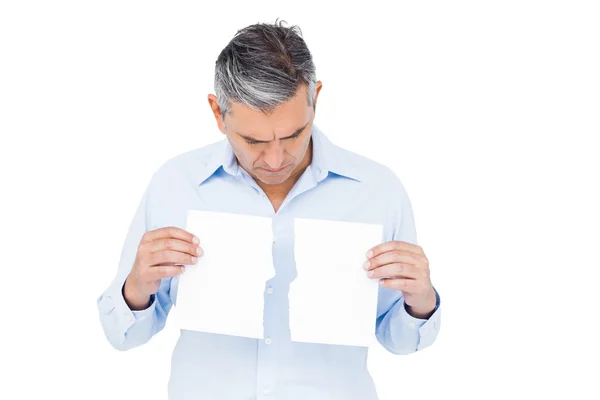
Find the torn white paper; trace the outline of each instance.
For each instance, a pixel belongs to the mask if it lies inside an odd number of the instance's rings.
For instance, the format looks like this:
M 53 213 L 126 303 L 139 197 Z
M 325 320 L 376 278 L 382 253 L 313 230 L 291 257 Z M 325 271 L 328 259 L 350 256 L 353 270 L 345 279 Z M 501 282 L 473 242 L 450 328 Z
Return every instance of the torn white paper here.
M 381 243 L 383 232 L 381 225 L 306 219 L 294 219 L 295 239 L 294 250 L 297 274 L 297 278 L 291 283 L 289 295 L 291 341 L 358 346 L 372 346 L 376 340 L 375 332 L 379 279 L 369 279 L 363 267 L 369 249 Z
M 176 304 L 177 320 L 181 329 L 191 330 L 264 339 L 263 320 L 265 282 L 275 276 L 272 254 L 272 218 L 223 213 L 189 210 L 186 230 L 198 237 L 204 252 L 195 265 L 186 265 L 186 271 L 180 276 Z

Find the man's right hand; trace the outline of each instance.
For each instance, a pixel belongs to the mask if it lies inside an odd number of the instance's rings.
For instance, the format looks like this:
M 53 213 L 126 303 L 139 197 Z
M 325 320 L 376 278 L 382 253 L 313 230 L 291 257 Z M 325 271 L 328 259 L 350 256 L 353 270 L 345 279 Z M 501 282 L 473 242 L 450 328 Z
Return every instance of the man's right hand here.
M 175 227 L 166 227 L 146 232 L 141 239 L 134 264 L 124 284 L 123 293 L 125 300 L 131 310 L 143 310 L 150 305 L 150 296 L 158 291 L 162 279 L 178 275 L 184 271 L 184 264 L 195 264 L 204 251 L 199 246 L 199 239 L 185 230 Z

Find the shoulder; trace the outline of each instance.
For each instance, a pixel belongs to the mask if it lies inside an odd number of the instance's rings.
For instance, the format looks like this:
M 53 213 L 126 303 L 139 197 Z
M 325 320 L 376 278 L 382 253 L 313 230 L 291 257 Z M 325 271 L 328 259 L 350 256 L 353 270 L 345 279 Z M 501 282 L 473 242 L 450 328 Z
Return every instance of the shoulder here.
M 372 199 L 371 205 L 381 213 L 381 220 L 384 226 L 385 240 L 404 240 L 416 244 L 416 235 L 411 201 L 403 183 L 398 174 L 391 168 L 378 161 L 345 149 L 338 148 L 337 153 L 352 165 L 354 169 L 354 174 L 359 180 L 362 192 L 367 192 Z
M 368 188 L 395 194 L 400 195 L 405 194 L 405 190 L 399 175 L 390 167 L 380 162 L 344 148 L 334 145 L 336 148 L 336 156 L 341 158 L 345 164 L 351 165 L 355 175 L 359 178 L 360 182 Z
M 172 225 L 179 226 L 185 221 L 183 210 L 188 208 L 189 201 L 194 198 L 195 190 L 206 171 L 216 164 L 216 159 L 220 156 L 221 142 L 217 142 L 180 153 L 166 159 L 153 173 L 146 190 L 146 214 L 147 224 L 153 229 L 160 226 Z
M 173 182 L 184 180 L 192 182 L 199 180 L 203 174 L 207 171 L 220 155 L 223 145 L 223 139 L 216 142 L 178 154 L 167 159 L 160 165 L 154 173 L 152 179 L 153 185 L 161 186 L 168 185 Z

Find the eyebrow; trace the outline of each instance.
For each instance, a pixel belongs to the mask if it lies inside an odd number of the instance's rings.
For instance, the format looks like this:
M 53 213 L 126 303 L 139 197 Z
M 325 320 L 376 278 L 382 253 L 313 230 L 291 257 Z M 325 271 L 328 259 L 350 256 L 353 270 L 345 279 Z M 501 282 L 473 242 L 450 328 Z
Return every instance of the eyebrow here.
M 238 132 L 236 132 L 238 135 L 247 141 L 251 142 L 260 143 L 267 143 L 271 141 L 266 141 L 258 140 L 250 136 L 246 136 L 241 134 Z M 303 126 L 305 127 L 300 128 L 297 130 L 292 134 L 288 136 L 280 138 L 281 140 L 294 138 L 295 137 L 299 135 L 307 127 L 309 123 Z

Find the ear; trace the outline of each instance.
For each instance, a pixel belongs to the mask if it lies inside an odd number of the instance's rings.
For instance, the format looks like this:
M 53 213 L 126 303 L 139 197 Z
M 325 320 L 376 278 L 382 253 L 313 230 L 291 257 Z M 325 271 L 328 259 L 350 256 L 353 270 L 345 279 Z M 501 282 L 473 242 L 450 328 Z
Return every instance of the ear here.
M 221 109 L 218 102 L 217 98 L 214 94 L 210 94 L 209 93 L 208 98 L 209 105 L 214 116 L 216 120 L 219 129 L 223 134 L 227 134 L 224 127 L 224 123 L 223 119 L 221 115 Z
M 322 83 L 319 79 L 316 83 L 316 90 L 314 102 L 314 106 L 316 109 L 317 100 L 320 92 L 322 88 Z

